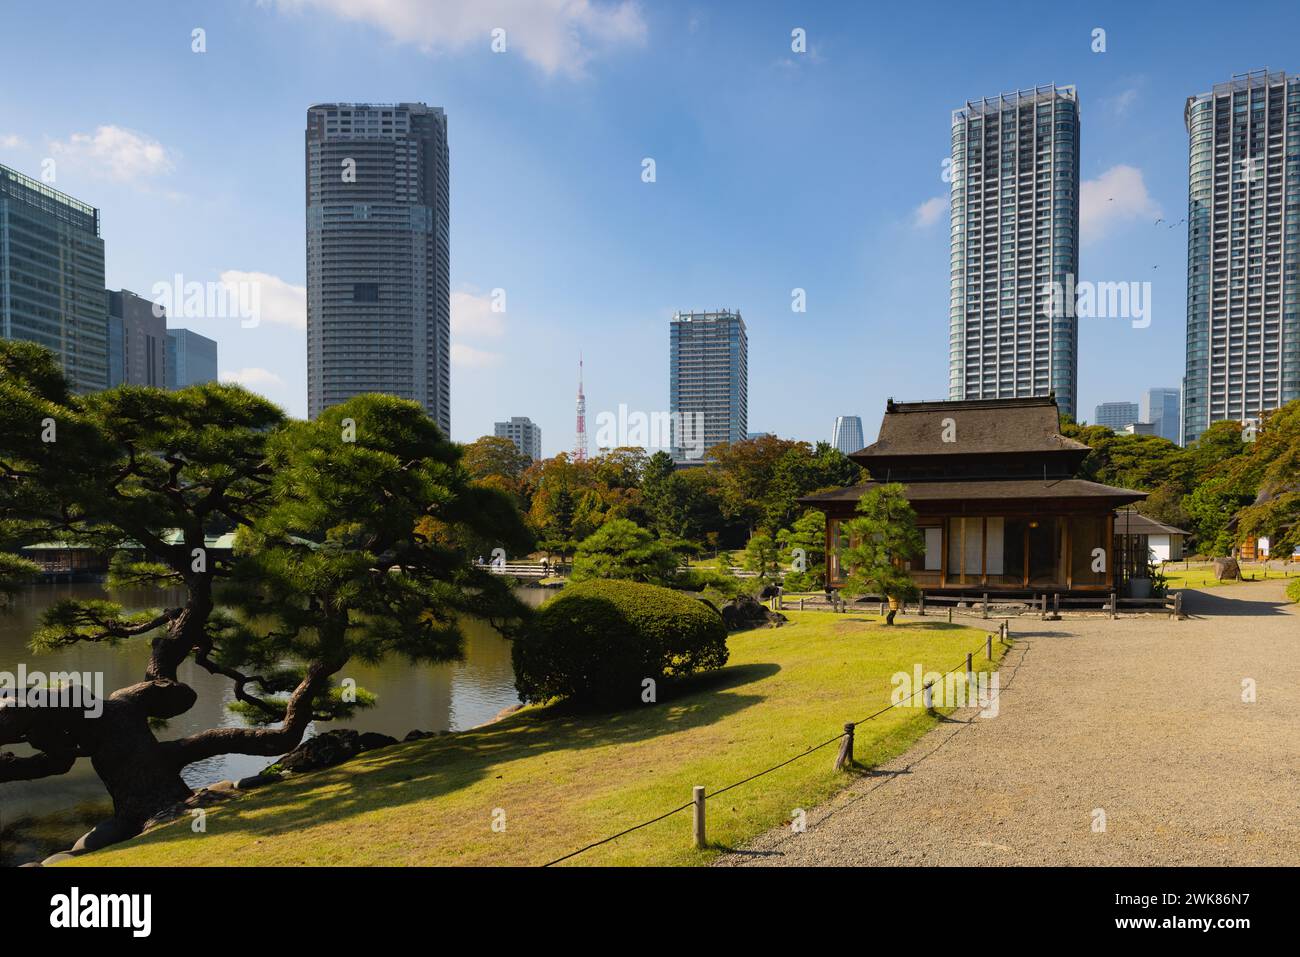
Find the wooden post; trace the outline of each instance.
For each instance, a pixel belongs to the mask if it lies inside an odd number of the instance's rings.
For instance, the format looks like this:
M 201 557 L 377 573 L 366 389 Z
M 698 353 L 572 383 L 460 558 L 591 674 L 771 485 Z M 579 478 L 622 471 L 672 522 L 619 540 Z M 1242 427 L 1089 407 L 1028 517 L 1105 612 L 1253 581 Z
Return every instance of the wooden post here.
M 799 610 L 802 611 L 804 610 L 804 602 L 805 600 L 802 596 L 799 600 Z
M 1182 592 L 1180 591 L 1174 593 L 1174 618 L 1180 620 L 1183 618 L 1182 603 Z
M 884 617 L 886 613 L 886 602 L 881 600 L 880 607 L 880 616 Z
M 983 618 L 985 619 L 989 618 L 988 593 L 983 593 Z
M 1118 619 L 1117 606 L 1117 597 L 1115 592 L 1111 592 L 1109 598 L 1109 609 L 1112 619 Z
M 925 616 L 925 596 L 922 590 L 919 595 L 918 604 L 918 616 Z
M 1040 597 L 1040 620 L 1046 620 L 1046 595 L 1044 592 Z
M 847 722 L 844 726 L 845 735 L 834 763 L 833 769 L 838 771 L 853 765 L 854 733 L 855 725 Z
M 973 688 L 974 679 L 973 660 L 973 653 L 969 651 L 966 655 L 966 678 L 968 686 L 969 687 Z
M 1053 620 L 1060 620 L 1060 597 L 1059 593 L 1054 593 L 1053 598 Z
M 950 625 L 953 621 L 953 606 L 949 604 L 948 611 L 948 622 Z
M 706 845 L 705 812 L 705 788 L 701 786 L 693 786 L 694 817 L 693 822 L 693 830 L 694 842 L 697 849 L 704 849 Z
M 986 637 L 986 658 L 991 661 L 993 658 L 993 636 L 990 632 Z
M 932 682 L 927 681 L 923 687 L 923 703 L 926 710 L 931 713 L 934 713 L 933 703 Z

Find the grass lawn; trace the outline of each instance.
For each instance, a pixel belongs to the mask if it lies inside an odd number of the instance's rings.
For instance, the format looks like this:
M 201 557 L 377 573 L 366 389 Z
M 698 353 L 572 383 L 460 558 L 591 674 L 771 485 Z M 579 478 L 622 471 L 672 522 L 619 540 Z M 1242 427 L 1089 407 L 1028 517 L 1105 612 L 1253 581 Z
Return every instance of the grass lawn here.
M 555 706 L 527 708 L 484 728 L 388 748 L 332 769 L 294 778 L 208 810 L 205 833 L 194 834 L 187 818 L 123 845 L 75 860 L 83 865 L 538 865 L 685 803 L 698 783 L 711 792 L 804 751 L 889 703 L 895 671 L 949 671 L 974 650 L 976 666 L 984 669 L 984 630 L 931 621 L 907 621 L 889 629 L 869 615 L 789 611 L 790 625 L 731 635 L 731 661 L 723 671 L 695 678 L 666 701 L 619 713 L 572 715 Z M 693 849 L 689 809 L 581 855 L 568 864 L 700 864 L 831 796 L 846 783 L 846 775 L 831 770 L 838 743 L 708 801 L 709 851 Z M 921 707 L 899 707 L 857 728 L 855 774 L 903 751 L 936 723 Z M 505 830 L 491 829 L 495 809 L 505 811 Z
M 1217 581 L 1211 564 L 1192 564 L 1186 570 L 1181 563 L 1170 563 L 1162 566 L 1162 572 L 1168 580 L 1170 589 L 1218 587 L 1239 584 L 1237 580 Z M 1244 581 L 1288 578 L 1287 572 L 1279 569 L 1247 563 L 1240 563 L 1241 573 Z M 1300 571 L 1291 571 L 1290 577 L 1295 577 Z

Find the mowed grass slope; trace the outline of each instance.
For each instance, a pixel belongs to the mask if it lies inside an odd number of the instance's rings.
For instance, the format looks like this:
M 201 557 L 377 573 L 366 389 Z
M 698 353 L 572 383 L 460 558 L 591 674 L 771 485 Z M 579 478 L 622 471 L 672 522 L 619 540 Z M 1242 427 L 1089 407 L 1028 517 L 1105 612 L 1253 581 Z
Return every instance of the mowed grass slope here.
M 731 635 L 731 663 L 720 672 L 698 677 L 657 702 L 622 712 L 574 715 L 557 706 L 528 708 L 488 727 L 376 751 L 336 768 L 298 777 L 208 809 L 205 833 L 193 833 L 188 817 L 128 843 L 76 859 L 75 864 L 91 865 L 538 865 L 690 801 L 692 785 L 703 785 L 711 792 L 807 750 L 889 703 L 894 672 L 949 671 L 973 650 L 978 668 L 984 668 L 984 631 L 917 618 L 888 629 L 871 616 L 791 611 L 789 625 Z M 831 796 L 847 779 L 831 769 L 838 743 L 708 801 L 709 852 L 693 849 L 689 809 L 571 859 L 568 864 L 706 864 L 721 847 L 735 846 Z M 895 708 L 858 728 L 855 753 L 861 765 L 876 764 L 903 751 L 936 722 L 920 706 Z M 491 826 L 504 813 L 504 831 Z

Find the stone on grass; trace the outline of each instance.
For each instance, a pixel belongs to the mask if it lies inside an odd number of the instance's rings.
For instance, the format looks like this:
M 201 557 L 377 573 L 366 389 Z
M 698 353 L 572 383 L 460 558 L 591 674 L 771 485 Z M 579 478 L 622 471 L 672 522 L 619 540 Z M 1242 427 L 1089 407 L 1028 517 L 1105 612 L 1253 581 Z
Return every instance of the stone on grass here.
M 94 851 L 129 839 L 139 834 L 139 829 L 116 818 L 111 818 L 101 822 L 77 840 L 69 853 L 76 854 Z

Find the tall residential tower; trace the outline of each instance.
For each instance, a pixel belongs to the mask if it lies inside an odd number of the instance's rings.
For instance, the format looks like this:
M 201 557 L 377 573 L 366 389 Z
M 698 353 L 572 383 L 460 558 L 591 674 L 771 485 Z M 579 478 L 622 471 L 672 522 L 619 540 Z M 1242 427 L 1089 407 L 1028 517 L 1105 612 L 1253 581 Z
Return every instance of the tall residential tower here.
M 1214 422 L 1250 419 L 1300 396 L 1300 77 L 1262 70 L 1236 76 L 1206 93 L 1188 98 L 1184 111 L 1190 150 L 1186 364 L 1183 393 L 1183 442 L 1192 443 Z
M 311 106 L 307 112 L 306 161 L 308 409 L 312 416 L 359 393 L 380 392 L 418 401 L 446 434 L 450 434 L 450 343 L 448 119 L 442 110 L 419 103 L 383 104 L 330 103 Z
M 1077 417 L 1077 322 L 1072 302 L 1059 309 L 1053 290 L 1074 289 L 1078 271 L 1079 227 L 1079 106 L 1075 87 L 1048 85 L 969 102 L 952 113 L 951 195 L 950 400 L 1038 396 L 1054 392 L 1061 412 Z
M 739 311 L 722 310 L 714 312 L 676 312 L 670 321 L 670 409 L 673 414 L 673 456 L 678 459 L 698 459 L 714 445 L 743 441 L 747 435 L 747 343 L 746 328 Z

